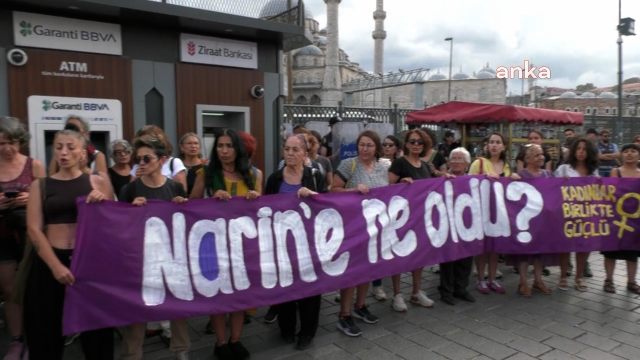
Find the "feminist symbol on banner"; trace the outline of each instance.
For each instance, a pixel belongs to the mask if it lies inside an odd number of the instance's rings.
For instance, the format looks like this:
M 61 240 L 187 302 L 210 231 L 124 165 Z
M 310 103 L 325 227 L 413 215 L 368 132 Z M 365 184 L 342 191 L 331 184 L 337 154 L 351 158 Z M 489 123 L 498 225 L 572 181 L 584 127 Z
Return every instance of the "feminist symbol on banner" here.
M 618 200 L 616 207 L 617 212 L 622 216 L 622 221 L 614 221 L 615 225 L 619 226 L 618 238 L 622 238 L 624 231 L 634 232 L 634 230 L 631 226 L 627 225 L 627 219 L 636 219 L 640 217 L 640 203 L 638 208 L 634 214 L 630 214 L 623 210 L 623 206 L 626 200 L 632 198 L 636 199 L 640 202 L 640 194 L 634 193 L 627 193 Z

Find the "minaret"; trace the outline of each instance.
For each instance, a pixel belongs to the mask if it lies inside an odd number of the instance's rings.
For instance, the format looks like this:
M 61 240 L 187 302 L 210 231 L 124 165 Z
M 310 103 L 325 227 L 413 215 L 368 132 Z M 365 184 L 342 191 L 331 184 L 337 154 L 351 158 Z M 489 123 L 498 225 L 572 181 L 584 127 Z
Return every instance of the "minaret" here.
M 324 0 L 327 5 L 327 39 L 326 62 L 325 73 L 322 88 L 322 104 L 325 106 L 338 106 L 338 102 L 343 100 L 342 85 L 339 64 L 339 5 L 342 0 Z
M 386 38 L 387 34 L 384 28 L 384 21 L 386 18 L 386 13 L 383 9 L 383 0 L 376 0 L 376 11 L 372 14 L 375 21 L 375 29 L 372 34 L 374 41 L 374 74 L 384 74 L 384 41 Z

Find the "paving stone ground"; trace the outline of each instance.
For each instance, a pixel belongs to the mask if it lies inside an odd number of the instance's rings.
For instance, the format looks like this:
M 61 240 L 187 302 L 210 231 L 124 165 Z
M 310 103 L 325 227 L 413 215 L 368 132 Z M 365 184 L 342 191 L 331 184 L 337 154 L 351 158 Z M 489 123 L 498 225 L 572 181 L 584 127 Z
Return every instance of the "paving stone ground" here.
M 437 290 L 440 277 L 429 270 L 423 271 L 423 290 L 437 303 L 433 309 L 421 308 L 407 302 L 409 309 L 407 313 L 395 313 L 390 306 L 391 300 L 379 303 L 370 295 L 367 300 L 370 310 L 380 318 L 379 324 L 371 325 L 358 322 L 364 332 L 362 337 L 350 338 L 337 330 L 336 324 L 339 305 L 334 301 L 335 293 L 323 295 L 319 330 L 311 348 L 302 352 L 280 339 L 277 324 L 263 324 L 266 308 L 260 309 L 244 330 L 242 341 L 252 354 L 252 359 L 332 359 L 433 359 L 474 360 L 577 359 L 590 360 L 623 359 L 635 360 L 640 358 L 640 296 L 626 292 L 626 267 L 619 261 L 616 273 L 617 294 L 607 294 L 602 289 L 604 276 L 602 255 L 593 253 L 590 260 L 594 278 L 587 279 L 590 289 L 587 293 L 572 289 L 566 292 L 555 289 L 559 268 L 550 268 L 552 274 L 544 279 L 553 292 L 549 297 L 536 291 L 530 299 L 517 296 L 516 291 L 519 276 L 501 263 L 499 268 L 504 274 L 503 284 L 508 291 L 506 295 L 479 295 L 471 285 L 469 289 L 479 301 L 450 306 L 441 302 Z M 190 360 L 212 359 L 214 335 L 205 335 L 203 331 L 208 318 L 196 318 L 189 321 L 192 344 Z M 145 341 L 145 360 L 162 360 L 175 359 L 165 342 L 159 336 Z M 65 360 L 84 359 L 77 341 L 66 349 Z M 9 339 L 5 327 L 0 342 L 0 354 L 6 352 Z M 402 279 L 403 290 L 408 297 L 411 287 L 411 277 L 406 273 Z M 390 279 L 384 279 L 383 284 L 390 299 L 392 294 Z M 116 350 L 119 351 L 120 340 L 116 335 Z

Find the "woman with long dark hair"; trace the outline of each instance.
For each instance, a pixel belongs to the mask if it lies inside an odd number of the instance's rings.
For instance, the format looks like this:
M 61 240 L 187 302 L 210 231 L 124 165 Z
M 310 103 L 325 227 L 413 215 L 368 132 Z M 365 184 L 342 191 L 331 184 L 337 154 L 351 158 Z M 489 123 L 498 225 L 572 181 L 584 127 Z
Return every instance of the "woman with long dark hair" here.
M 232 197 L 241 196 L 249 200 L 255 200 L 261 195 L 263 179 L 262 172 L 250 164 L 250 159 L 243 142 L 238 133 L 232 129 L 224 129 L 215 139 L 210 156 L 209 164 L 197 172 L 197 176 L 189 199 L 214 198 L 225 202 Z M 217 339 L 214 353 L 220 360 L 231 359 L 245 359 L 249 357 L 249 353 L 239 340 L 241 335 L 245 317 L 245 311 L 236 311 L 229 315 L 229 324 L 231 335 L 227 342 L 225 329 L 227 314 L 212 315 L 211 320 Z
M 598 168 L 599 164 L 598 151 L 594 143 L 586 138 L 583 137 L 574 139 L 570 145 L 567 158 L 564 164 L 559 166 L 555 173 L 555 177 L 565 177 L 563 178 L 579 177 L 598 176 Z M 585 272 L 589 255 L 589 252 L 578 252 L 576 255 L 576 271 L 574 284 L 576 288 L 581 291 L 587 291 L 588 287 L 586 283 L 582 278 Z M 560 280 L 557 286 L 559 290 L 569 290 L 567 278 L 570 259 L 570 253 L 564 253 L 560 255 Z
M 472 163 L 469 170 L 469 175 L 475 175 L 484 174 L 489 177 L 497 179 L 501 177 L 512 177 L 512 171 L 507 158 L 505 142 L 504 136 L 499 133 L 494 133 L 489 136 L 486 150 L 483 155 Z M 502 277 L 502 274 L 497 270 L 499 257 L 498 253 L 484 253 L 475 257 L 477 277 L 478 277 L 477 290 L 483 294 L 490 294 L 491 290 L 503 295 L 506 291 L 496 279 Z M 487 263 L 488 258 L 488 272 L 485 281 L 485 267 Z
M 87 156 L 85 137 L 76 131 L 64 130 L 57 133 L 54 138 L 54 158 L 58 166 L 59 171 L 46 179 L 36 180 L 31 184 L 30 195 L 27 206 L 27 221 L 28 233 L 36 254 L 29 272 L 24 295 L 25 332 L 31 359 L 62 359 L 65 341 L 62 332 L 63 307 L 66 287 L 74 284 L 74 276 L 69 269 L 71 264 L 76 234 L 77 208 L 76 199 L 87 195 L 87 202 L 98 202 L 108 198 L 105 194 L 111 191 L 111 185 L 100 176 L 84 173 L 80 168 L 81 159 Z M 100 329 L 84 332 L 80 337 L 84 354 L 87 359 L 113 359 L 114 346 L 112 329 Z

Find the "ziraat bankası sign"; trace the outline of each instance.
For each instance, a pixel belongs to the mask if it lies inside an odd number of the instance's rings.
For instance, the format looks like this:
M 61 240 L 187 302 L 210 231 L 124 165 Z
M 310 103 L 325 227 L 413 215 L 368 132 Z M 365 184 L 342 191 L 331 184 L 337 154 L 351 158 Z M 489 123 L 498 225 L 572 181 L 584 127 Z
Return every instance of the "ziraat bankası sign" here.
M 15 45 L 28 47 L 43 48 L 115 55 L 122 55 L 122 42 L 120 25 L 44 15 L 40 14 L 28 13 L 13 11 L 13 29 Z
M 258 56 L 257 43 L 202 36 L 189 34 L 181 34 L 180 39 L 180 47 L 181 61 L 186 62 L 225 66 L 242 68 L 257 69 L 257 60 Z

